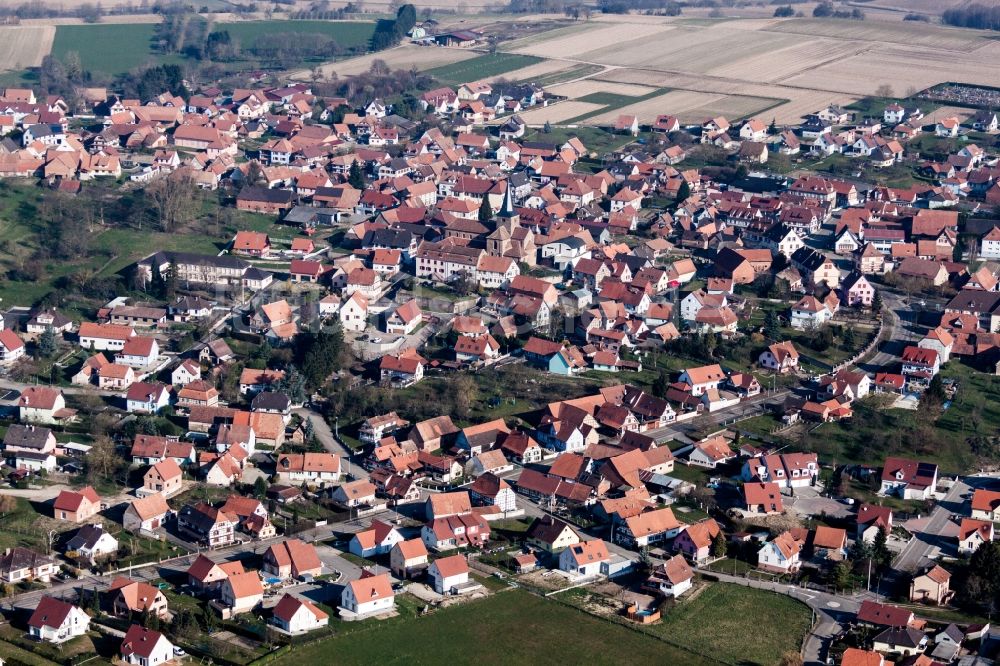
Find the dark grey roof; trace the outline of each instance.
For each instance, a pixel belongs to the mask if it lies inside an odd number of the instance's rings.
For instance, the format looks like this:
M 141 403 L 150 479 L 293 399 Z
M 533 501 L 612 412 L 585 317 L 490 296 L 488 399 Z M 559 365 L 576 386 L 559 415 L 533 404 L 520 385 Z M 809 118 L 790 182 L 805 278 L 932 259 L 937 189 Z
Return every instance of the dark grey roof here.
M 9 427 L 3 441 L 4 448 L 14 446 L 22 448 L 35 449 L 42 450 L 51 434 L 51 430 L 47 428 L 42 427 L 14 424 Z
M 177 264 L 211 266 L 230 269 L 246 269 L 250 264 L 240 258 L 230 255 L 208 255 L 184 252 L 160 251 L 140 261 L 138 265 L 151 266 L 155 263 L 158 267 L 163 265 L 172 263 Z
M 261 201 L 269 203 L 275 203 L 284 204 L 291 203 L 295 198 L 295 194 L 288 190 L 249 186 L 244 188 L 236 198 L 245 201 Z
M 0 572 L 5 574 L 12 571 L 17 571 L 29 568 L 36 568 L 45 564 L 52 562 L 52 559 L 34 552 L 34 551 L 21 547 L 16 547 L 1 555 L 0 556 Z
M 85 525 L 79 529 L 73 537 L 69 539 L 66 545 L 66 550 L 72 550 L 76 551 L 82 548 L 90 549 L 94 547 L 105 531 L 100 525 Z
M 257 394 L 253 399 L 251 403 L 251 411 L 284 411 L 288 409 L 290 405 L 290 399 L 283 393 L 268 391 L 264 391 Z

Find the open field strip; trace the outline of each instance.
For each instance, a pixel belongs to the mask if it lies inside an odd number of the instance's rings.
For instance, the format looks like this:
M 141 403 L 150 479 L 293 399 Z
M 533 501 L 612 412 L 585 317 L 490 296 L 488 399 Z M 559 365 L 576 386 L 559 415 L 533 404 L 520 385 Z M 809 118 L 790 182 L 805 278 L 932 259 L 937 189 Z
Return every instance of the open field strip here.
M 374 60 L 382 60 L 392 69 L 409 69 L 415 66 L 419 71 L 451 64 L 479 56 L 480 54 L 468 50 L 434 47 L 424 47 L 407 44 L 395 48 L 327 64 L 321 67 L 322 74 L 327 77 L 335 73 L 340 77 L 349 76 L 367 72 Z M 292 79 L 307 80 L 311 74 L 310 70 L 300 70 L 292 73 Z
M 904 22 L 896 23 L 873 21 L 860 22 L 851 20 L 796 18 L 773 23 L 764 30 L 801 35 L 808 38 L 823 37 L 881 44 L 896 44 L 914 47 L 925 47 L 937 50 L 970 51 L 992 38 L 988 31 L 982 31 L 931 25 L 917 22 Z
M 162 22 L 163 17 L 158 14 L 115 14 L 102 16 L 101 20 L 101 24 L 128 24 L 157 23 Z M 81 25 L 91 25 L 78 18 L 62 17 L 51 17 L 53 18 L 33 19 L 23 19 L 19 22 L 21 26 L 31 26 L 35 25 L 42 26 Z M 3 0 L 0 0 L 0 6 L 3 6 Z
M 757 81 L 779 82 L 787 78 L 811 71 L 817 67 L 854 55 L 873 46 L 859 45 L 848 42 L 819 38 L 811 41 L 791 44 L 769 53 L 759 53 L 746 57 L 742 57 L 707 71 L 709 75 Z
M 975 56 L 918 47 L 890 45 L 873 51 L 827 64 L 812 71 L 788 79 L 782 83 L 807 87 L 821 81 L 824 89 L 864 95 L 872 94 L 879 85 L 886 83 L 892 86 L 897 94 L 902 95 L 910 88 L 922 89 L 944 81 L 957 81 L 985 85 L 995 85 L 999 82 L 998 67 L 997 53 L 982 58 L 977 52 Z
M 449 85 L 460 85 L 467 82 L 478 81 L 502 75 L 506 76 L 510 73 L 540 63 L 539 59 L 533 56 L 501 52 L 493 54 L 485 54 L 466 60 L 427 70 L 428 74 Z
M 613 123 L 620 114 L 636 115 L 642 124 L 650 123 L 660 114 L 676 115 L 682 123 L 701 123 L 707 118 L 722 115 L 732 120 L 750 116 L 779 102 L 773 98 L 748 96 L 729 95 L 691 91 L 680 91 L 674 90 L 663 95 L 622 107 L 610 112 L 592 117 L 586 120 L 586 124 L 605 125 Z
M 542 125 L 547 122 L 552 123 L 559 123 L 604 109 L 607 105 L 568 100 L 556 103 L 546 107 L 535 108 L 519 114 L 522 120 L 529 125 Z
M 564 71 L 568 71 L 574 68 L 572 64 L 557 60 L 544 60 L 519 69 L 488 77 L 484 81 L 491 82 L 501 79 L 511 81 L 536 81 L 545 77 Z
M 626 69 L 622 68 L 601 74 L 602 78 L 617 82 L 636 83 L 670 88 L 672 93 L 685 92 L 709 96 L 704 98 L 679 96 L 672 98 L 665 96 L 658 98 L 664 107 L 656 113 L 693 116 L 707 109 L 716 109 L 723 115 L 758 113 L 758 109 L 748 110 L 750 102 L 740 98 L 788 99 L 785 103 L 766 111 L 767 120 L 773 117 L 779 123 L 800 122 L 802 116 L 830 104 L 848 104 L 858 99 L 859 95 L 834 93 L 763 83 L 747 83 L 736 80 L 708 79 L 698 76 Z M 724 105 L 715 99 L 718 95 L 731 96 L 731 100 Z M 699 99 L 709 100 L 703 104 L 699 103 Z M 691 122 L 704 120 L 694 117 Z M 674 99 L 680 109 L 673 107 Z
M 728 29 L 723 24 L 710 29 L 698 28 L 676 28 L 664 37 L 639 36 L 611 45 L 607 45 L 580 53 L 576 57 L 583 61 L 634 68 L 666 69 L 695 73 L 706 73 L 715 68 L 738 62 L 745 58 L 769 53 L 804 41 L 800 36 Z
M 584 77 L 588 77 L 603 71 L 605 67 L 597 65 L 574 64 L 559 60 L 545 60 L 541 62 L 519 70 L 514 71 L 493 79 L 500 78 L 515 81 L 531 82 L 544 87 L 550 86 Z
M 654 92 L 657 88 L 642 85 L 619 83 L 613 83 L 591 79 L 585 79 L 579 81 L 551 86 L 547 89 L 550 93 L 571 98 L 579 98 L 596 93 L 604 93 L 636 97 Z
M 586 30 L 532 44 L 522 47 L 513 44 L 506 47 L 513 52 L 547 58 L 577 58 L 581 54 L 593 49 L 596 44 L 612 44 L 621 45 L 625 42 L 647 39 L 661 36 L 673 30 L 670 25 L 616 23 L 595 25 Z M 601 64 L 616 64 L 614 63 L 592 60 Z
M 25 67 L 34 67 L 40 65 L 43 59 L 51 50 L 56 31 L 55 26 L 5 26 L 0 29 L 0 70 L 4 71 L 21 69 Z

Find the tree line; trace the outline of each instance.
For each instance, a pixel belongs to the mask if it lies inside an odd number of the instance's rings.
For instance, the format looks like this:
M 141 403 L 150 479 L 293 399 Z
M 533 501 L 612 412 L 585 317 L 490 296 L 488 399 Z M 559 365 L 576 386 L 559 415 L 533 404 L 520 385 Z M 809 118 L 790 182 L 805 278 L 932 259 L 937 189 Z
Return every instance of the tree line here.
M 942 20 L 945 24 L 960 27 L 994 30 L 1000 30 L 1000 6 L 987 6 L 980 4 L 973 4 L 963 7 L 950 8 L 942 13 Z
M 416 10 L 413 4 L 404 4 L 399 9 L 394 20 L 379 20 L 371 41 L 371 47 L 373 51 L 378 51 L 397 45 L 401 40 L 416 24 Z

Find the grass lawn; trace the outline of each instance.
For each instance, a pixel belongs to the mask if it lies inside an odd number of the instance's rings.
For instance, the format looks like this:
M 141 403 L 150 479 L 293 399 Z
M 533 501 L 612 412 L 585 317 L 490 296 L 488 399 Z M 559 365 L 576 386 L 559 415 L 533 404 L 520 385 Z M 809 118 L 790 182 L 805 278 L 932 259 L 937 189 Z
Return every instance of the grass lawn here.
M 111 276 L 138 260 L 158 250 L 167 250 L 217 254 L 240 228 L 267 231 L 274 227 L 274 217 L 236 212 L 232 223 L 213 227 L 208 221 L 214 204 L 207 197 L 201 202 L 204 218 L 198 217 L 186 228 L 173 233 L 162 233 L 146 228 L 95 225 L 91 234 L 87 255 L 76 259 L 44 258 L 40 260 L 44 268 L 37 280 L 0 280 L 0 295 L 5 304 L 30 306 L 55 288 L 61 278 L 77 273 L 106 277 Z M 35 252 L 50 240 L 51 231 L 38 214 L 46 194 L 43 190 L 24 183 L 0 183 L 0 275 L 31 261 Z M 78 205 L 92 205 L 88 199 L 82 199 Z
M 42 516 L 35 510 L 27 499 L 17 497 L 14 511 L 0 515 L 0 550 L 20 546 L 45 550 L 47 538 L 44 526 L 40 524 Z
M 789 597 L 735 585 L 717 583 L 709 586 L 694 597 L 680 602 L 667 612 L 662 622 L 647 629 L 652 633 L 661 635 L 676 643 L 714 656 L 725 663 L 740 664 L 776 664 L 786 651 L 798 652 L 802 638 L 810 627 L 812 614 L 807 606 Z
M 97 24 L 86 25 L 58 26 L 51 53 L 62 60 L 69 52 L 77 52 L 84 69 L 107 74 L 120 74 L 147 63 L 163 64 L 179 62 L 183 59 L 178 55 L 155 54 L 152 48 L 156 24 Z
M 550 133 L 539 130 L 529 130 L 524 137 L 525 141 L 541 142 L 558 145 L 562 145 L 570 139 L 576 137 L 582 142 L 588 151 L 602 153 L 618 150 L 634 140 L 631 136 L 613 133 L 597 127 L 583 126 L 573 128 L 552 126 Z
M 56 664 L 56 662 L 51 661 L 32 651 L 26 650 L 6 641 L 0 640 L 0 655 L 13 664 L 24 664 L 28 666 L 47 666 Z
M 425 72 L 443 83 L 456 85 L 471 82 L 524 68 L 537 63 L 543 59 L 532 56 L 506 53 L 497 53 L 493 55 L 487 54 L 458 62 L 430 69 Z
M 473 653 L 489 664 L 560 663 L 619 664 L 624 660 L 631 664 L 692 664 L 711 663 L 641 633 L 593 617 L 573 608 L 518 590 L 499 592 L 489 598 L 445 608 L 425 617 L 401 616 L 392 620 L 355 623 L 338 637 L 293 650 L 277 660 L 277 664 L 320 663 L 334 654 L 338 664 L 434 664 L 467 663 Z

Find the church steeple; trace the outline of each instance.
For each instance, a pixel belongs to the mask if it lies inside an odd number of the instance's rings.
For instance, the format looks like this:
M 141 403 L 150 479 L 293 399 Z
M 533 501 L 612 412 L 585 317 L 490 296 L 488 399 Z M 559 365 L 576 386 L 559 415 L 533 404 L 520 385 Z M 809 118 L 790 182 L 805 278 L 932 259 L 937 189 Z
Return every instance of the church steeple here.
M 498 225 L 508 226 L 512 228 L 519 226 L 519 215 L 514 208 L 511 194 L 512 186 L 509 180 L 507 182 L 502 205 L 498 214 Z

